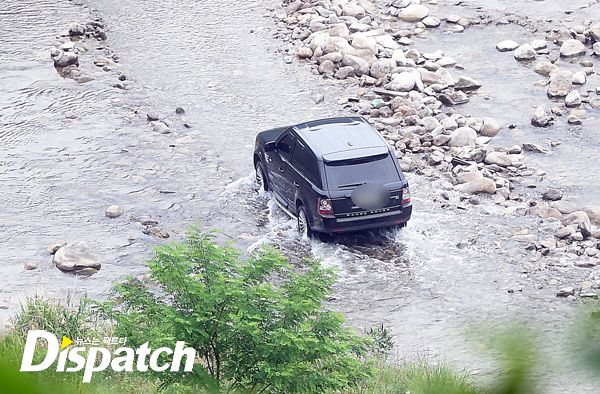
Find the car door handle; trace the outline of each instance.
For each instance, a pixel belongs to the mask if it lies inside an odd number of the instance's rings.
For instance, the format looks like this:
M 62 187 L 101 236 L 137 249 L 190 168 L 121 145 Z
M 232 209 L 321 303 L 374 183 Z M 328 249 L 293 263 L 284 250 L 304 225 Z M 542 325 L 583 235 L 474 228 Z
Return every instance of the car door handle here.
M 284 168 L 280 167 L 279 166 L 279 171 L 283 173 L 284 172 Z
M 300 187 L 300 184 L 298 182 L 294 182 L 294 184 L 296 187 Z

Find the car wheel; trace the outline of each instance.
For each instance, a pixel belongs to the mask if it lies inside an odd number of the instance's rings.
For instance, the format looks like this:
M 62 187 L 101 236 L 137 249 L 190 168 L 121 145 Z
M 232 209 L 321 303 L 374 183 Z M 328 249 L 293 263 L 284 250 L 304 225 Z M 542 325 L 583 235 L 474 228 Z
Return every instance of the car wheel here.
M 298 228 L 298 232 L 304 237 L 310 238 L 312 235 L 305 208 L 301 204 L 298 209 L 297 224 Z
M 265 173 L 262 163 L 259 160 L 256 164 L 255 169 L 255 179 L 258 186 L 258 190 L 268 191 L 269 190 L 268 186 L 268 182 Z

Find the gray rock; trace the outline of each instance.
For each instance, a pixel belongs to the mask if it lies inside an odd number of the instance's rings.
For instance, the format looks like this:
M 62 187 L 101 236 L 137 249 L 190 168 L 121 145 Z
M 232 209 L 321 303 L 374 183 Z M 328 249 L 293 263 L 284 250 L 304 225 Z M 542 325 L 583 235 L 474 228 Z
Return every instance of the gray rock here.
M 573 90 L 569 92 L 565 98 L 565 103 L 566 107 L 571 108 L 581 105 L 582 100 L 580 94 L 577 90 Z
M 439 19 L 431 16 L 428 16 L 421 21 L 426 27 L 430 28 L 434 28 L 440 26 L 440 22 L 441 23 Z
M 417 83 L 417 78 L 415 74 L 411 72 L 401 72 L 401 73 L 393 75 L 390 83 L 385 86 L 389 89 L 396 91 L 405 92 L 409 91 L 413 89 Z
M 54 254 L 61 248 L 65 246 L 67 243 L 66 241 L 62 240 L 50 244 L 47 248 L 48 252 L 53 255 Z
M 398 16 L 401 20 L 409 22 L 417 22 L 423 19 L 428 16 L 429 12 L 428 8 L 422 5 L 418 4 L 411 4 L 401 10 Z
M 501 52 L 507 52 L 512 51 L 519 47 L 519 45 L 517 42 L 510 40 L 505 40 L 498 42 L 496 45 L 497 50 Z
M 574 296 L 575 294 L 575 289 L 572 287 L 566 287 L 557 291 L 556 297 L 563 297 Z
M 319 74 L 329 75 L 333 75 L 335 71 L 335 64 L 330 60 L 325 60 L 319 65 L 318 70 Z M 352 72 L 353 74 L 353 69 Z
M 351 16 L 359 19 L 365 16 L 367 14 L 366 13 L 365 9 L 361 6 L 355 3 L 348 3 L 342 7 L 342 15 L 349 16 Z
M 157 132 L 164 134 L 168 134 L 171 133 L 171 129 L 164 123 L 161 121 L 152 121 L 151 124 L 153 128 L 154 131 Z
M 569 39 L 562 43 L 560 50 L 560 57 L 573 57 L 585 54 L 586 48 L 584 44 L 580 41 L 573 39 Z
M 586 83 L 587 79 L 587 77 L 585 71 L 577 71 L 579 72 L 575 72 L 573 75 L 572 83 L 578 85 L 582 85 Z
M 67 271 L 71 272 L 75 271 L 90 270 L 96 271 L 101 268 L 101 264 L 95 259 L 86 243 L 82 242 L 75 242 L 58 249 L 53 258 L 53 261 L 56 267 L 63 271 Z
M 542 198 L 546 201 L 556 201 L 561 200 L 563 196 L 563 192 L 562 191 L 558 189 L 550 188 L 543 193 Z
M 564 97 L 571 91 L 572 87 L 572 73 L 568 71 L 558 71 L 550 74 L 550 81 L 549 85 L 547 89 L 547 95 L 550 97 Z
M 561 200 L 558 201 L 554 201 L 549 204 L 558 210 L 563 214 L 570 214 L 579 210 L 578 207 L 571 203 L 567 201 Z
M 532 143 L 523 143 L 521 148 L 525 151 L 530 152 L 541 153 L 546 154 L 550 153 L 548 150 L 536 144 Z
M 545 40 L 535 39 L 537 40 L 533 40 L 531 43 L 532 48 L 537 51 L 542 49 L 547 48 L 547 41 Z
M 516 60 L 523 61 L 527 61 L 535 59 L 537 54 L 530 44 L 525 44 L 520 46 L 516 49 L 514 53 L 514 57 Z
M 34 270 L 38 268 L 38 263 L 35 261 L 28 261 L 24 262 L 24 269 L 27 270 Z
M 592 228 L 590 219 L 586 212 L 582 211 L 576 211 L 569 214 L 563 218 L 563 224 L 567 226 L 570 225 L 577 225 L 582 235 L 586 237 L 590 236 L 592 232 Z
M 598 24 L 591 26 L 589 29 L 590 37 L 591 37 L 593 41 L 597 42 L 600 41 L 600 24 Z
M 313 50 L 309 47 L 302 47 L 298 49 L 297 55 L 299 59 L 307 59 L 313 56 Z
M 112 205 L 108 207 L 105 213 L 105 215 L 109 218 L 117 218 L 121 216 L 124 212 L 124 210 L 120 207 L 116 205 Z
M 69 35 L 72 36 L 81 36 L 85 34 L 85 28 L 83 25 L 76 23 L 74 23 L 70 25 L 69 30 Z
M 507 167 L 512 165 L 513 163 L 510 157 L 504 153 L 498 152 L 492 151 L 494 152 L 490 152 L 485 156 L 484 163 L 490 165 L 495 165 L 493 164 L 503 167 Z
M 600 225 L 600 206 L 592 205 L 586 205 L 588 206 L 584 206 L 583 211 L 587 213 L 592 223 L 599 225 Z
M 60 68 L 69 66 L 74 65 L 79 66 L 78 57 L 75 53 L 71 52 L 67 52 L 61 51 L 59 55 L 55 57 L 54 58 L 54 66 Z
M 349 77 L 354 76 L 354 68 L 350 66 L 344 66 L 339 68 L 337 72 L 335 74 L 335 78 L 340 79 L 345 79 Z
M 481 87 L 481 85 L 479 82 L 472 78 L 464 76 L 459 76 L 459 77 L 455 84 L 455 89 L 462 90 L 473 90 L 477 89 Z
M 554 234 L 555 237 L 559 239 L 563 239 L 569 237 L 575 232 L 572 227 L 568 226 L 566 226 L 558 229 Z
M 356 76 L 360 76 L 365 74 L 369 75 L 370 70 L 369 62 L 360 57 L 351 55 L 344 55 L 342 61 L 342 66 L 348 66 L 352 67 Z
M 396 66 L 396 61 L 391 59 L 383 59 L 376 62 L 371 66 L 370 71 L 370 75 L 375 78 L 379 79 L 384 77 L 392 72 Z
M 377 53 L 377 43 L 376 39 L 372 36 L 360 35 L 356 35 L 352 40 L 351 44 L 354 48 L 359 49 L 367 49 L 374 53 Z
M 459 147 L 470 146 L 474 146 L 477 138 L 477 134 L 476 131 L 469 127 L 460 127 L 455 130 L 450 134 L 450 138 L 449 145 L 452 146 Z
M 548 76 L 554 72 L 558 71 L 559 69 L 556 65 L 550 62 L 546 61 L 540 61 L 535 64 L 533 69 L 536 73 L 544 76 Z
M 536 109 L 531 119 L 531 125 L 538 127 L 547 127 L 551 125 L 553 118 L 549 113 L 544 105 L 539 105 Z

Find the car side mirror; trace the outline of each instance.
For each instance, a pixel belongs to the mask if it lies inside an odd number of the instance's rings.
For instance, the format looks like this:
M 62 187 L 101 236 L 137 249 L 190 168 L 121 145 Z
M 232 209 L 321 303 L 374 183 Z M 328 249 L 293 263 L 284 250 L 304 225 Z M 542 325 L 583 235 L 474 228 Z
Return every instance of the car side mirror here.
M 274 141 L 270 141 L 270 142 L 265 143 L 264 149 L 266 152 L 273 151 L 275 150 L 276 146 L 275 142 Z

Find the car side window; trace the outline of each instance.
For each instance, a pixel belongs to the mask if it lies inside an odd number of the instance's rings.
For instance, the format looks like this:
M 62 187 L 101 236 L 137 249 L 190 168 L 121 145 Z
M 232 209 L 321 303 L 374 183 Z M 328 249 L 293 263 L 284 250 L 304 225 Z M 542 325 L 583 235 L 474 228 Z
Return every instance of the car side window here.
M 318 164 L 316 158 L 309 149 L 306 148 L 302 142 L 298 141 L 296 145 L 292 159 L 292 165 L 303 175 L 311 182 L 320 188 L 322 187 L 319 173 Z
M 292 152 L 294 145 L 295 140 L 293 136 L 291 134 L 287 133 L 277 144 L 276 148 L 280 155 L 289 162 Z

